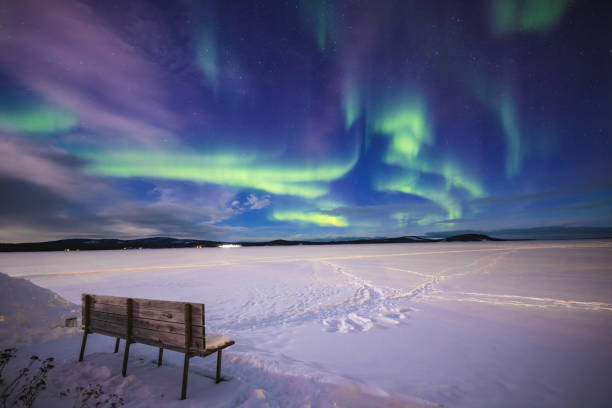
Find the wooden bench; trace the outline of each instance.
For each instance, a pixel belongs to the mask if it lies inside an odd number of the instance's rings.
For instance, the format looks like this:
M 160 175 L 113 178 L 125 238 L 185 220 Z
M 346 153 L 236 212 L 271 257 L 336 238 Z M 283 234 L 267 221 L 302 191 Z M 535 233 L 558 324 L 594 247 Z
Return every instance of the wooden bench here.
M 224 336 L 207 334 L 205 328 L 205 311 L 204 304 L 191 303 L 82 294 L 82 319 L 84 331 L 79 360 L 83 360 L 88 333 L 98 333 L 116 338 L 115 351 L 117 354 L 121 339 L 125 339 L 125 350 L 123 358 L 122 376 L 126 376 L 127 366 L 130 344 L 139 343 L 159 347 L 158 366 L 162 365 L 163 349 L 185 353 L 184 361 L 181 399 L 186 399 L 189 360 L 192 356 L 204 357 L 217 352 L 216 383 L 221 382 L 221 372 L 222 350 L 235 343 Z

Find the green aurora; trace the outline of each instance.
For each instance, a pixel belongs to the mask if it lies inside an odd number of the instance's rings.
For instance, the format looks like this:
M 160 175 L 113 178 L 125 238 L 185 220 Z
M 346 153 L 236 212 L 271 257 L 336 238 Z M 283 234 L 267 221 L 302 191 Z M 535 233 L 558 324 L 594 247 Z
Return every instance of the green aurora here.
M 73 128 L 78 124 L 78 118 L 74 115 L 64 110 L 55 108 L 48 106 L 41 106 L 41 107 L 18 110 L 14 110 L 0 111 L 0 128 L 4 126 L 15 131 L 36 134 L 48 134 L 68 131 Z
M 248 153 L 197 154 L 176 152 L 161 152 L 124 151 L 109 153 L 82 154 L 83 158 L 92 162 L 87 168 L 86 173 L 93 175 L 129 178 L 138 177 L 203 182 L 241 188 L 253 188 L 273 194 L 295 196 L 311 199 L 320 197 L 329 192 L 329 183 L 346 175 L 353 167 L 358 159 L 357 155 L 343 162 L 333 163 L 318 166 L 305 164 L 272 164 L 268 160 L 258 159 L 256 154 Z

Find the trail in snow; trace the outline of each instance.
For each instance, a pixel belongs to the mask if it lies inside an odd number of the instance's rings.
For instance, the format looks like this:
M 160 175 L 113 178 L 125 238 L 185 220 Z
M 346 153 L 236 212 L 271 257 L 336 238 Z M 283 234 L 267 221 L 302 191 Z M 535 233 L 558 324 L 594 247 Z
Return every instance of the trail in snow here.
M 497 305 L 527 307 L 542 308 L 542 309 L 561 308 L 577 310 L 596 311 L 612 311 L 612 304 L 603 302 L 590 302 L 548 298 L 488 293 L 466 292 L 446 292 L 443 295 L 439 294 L 435 294 L 437 300 L 447 300 L 463 302 L 472 302 L 485 303 L 493 305 Z
M 345 332 L 354 331 L 365 331 L 378 326 L 396 325 L 407 319 L 413 309 L 404 302 L 427 296 L 436 296 L 443 291 L 437 287 L 439 283 L 446 280 L 470 274 L 487 273 L 506 255 L 514 252 L 514 250 L 507 250 L 503 254 L 485 255 L 465 265 L 448 267 L 435 274 L 429 274 L 417 271 L 393 267 L 384 267 L 387 269 L 407 273 L 428 279 L 408 291 L 399 289 L 378 287 L 369 281 L 358 277 L 345 271 L 342 267 L 332 264 L 336 272 L 346 277 L 347 283 L 356 288 L 352 297 L 348 299 L 343 309 L 335 311 L 341 313 L 340 317 L 335 316 L 322 322 L 329 331 Z
M 326 331 L 335 332 L 364 331 L 379 326 L 395 325 L 407 318 L 410 309 L 393 298 L 394 290 L 377 286 L 370 282 L 346 271 L 343 267 L 329 262 L 309 262 L 313 279 L 309 284 L 296 288 L 278 283 L 264 291 L 254 287 L 248 292 L 248 296 L 239 307 L 235 307 L 220 321 L 215 321 L 215 327 L 229 333 L 280 326 L 297 325 L 314 322 L 323 324 Z
M 356 287 L 354 294 L 345 304 L 343 310 L 335 310 L 341 313 L 341 317 L 335 317 L 322 321 L 329 331 L 347 332 L 356 330 L 365 331 L 380 325 L 385 326 L 397 324 L 408 318 L 413 308 L 397 301 L 403 300 L 412 301 L 417 299 L 436 300 L 448 300 L 466 302 L 478 302 L 498 305 L 549 308 L 563 308 L 577 310 L 612 311 L 612 304 L 607 303 L 557 299 L 551 298 L 455 291 L 444 288 L 449 281 L 475 275 L 493 273 L 499 263 L 516 252 L 516 248 L 501 253 L 487 254 L 466 264 L 447 267 L 435 273 L 426 273 L 408 269 L 393 267 L 384 267 L 386 269 L 426 278 L 426 280 L 410 290 L 377 287 L 370 282 L 349 273 L 339 266 L 335 266 L 335 270 L 346 277 L 348 283 Z

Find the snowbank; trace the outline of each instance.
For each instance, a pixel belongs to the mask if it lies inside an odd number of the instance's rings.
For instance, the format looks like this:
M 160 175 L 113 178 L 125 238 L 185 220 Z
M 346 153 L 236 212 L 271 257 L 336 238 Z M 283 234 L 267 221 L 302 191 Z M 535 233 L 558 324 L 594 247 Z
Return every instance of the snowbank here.
M 0 273 L 0 346 L 5 347 L 47 341 L 76 332 L 77 328 L 65 328 L 65 318 L 80 316 L 80 307 L 72 303 L 50 290 L 37 286 L 25 279 L 8 277 L 5 273 Z

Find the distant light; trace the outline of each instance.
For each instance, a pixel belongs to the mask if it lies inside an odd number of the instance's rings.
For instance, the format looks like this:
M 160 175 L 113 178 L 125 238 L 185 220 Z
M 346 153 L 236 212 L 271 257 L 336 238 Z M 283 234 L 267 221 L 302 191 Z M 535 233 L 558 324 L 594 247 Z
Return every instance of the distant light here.
M 234 248 L 241 247 L 241 245 L 239 244 L 222 244 L 218 246 L 220 247 L 218 248 Z

